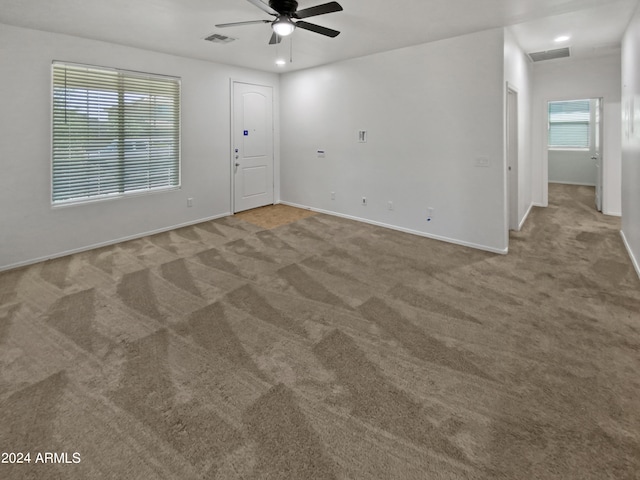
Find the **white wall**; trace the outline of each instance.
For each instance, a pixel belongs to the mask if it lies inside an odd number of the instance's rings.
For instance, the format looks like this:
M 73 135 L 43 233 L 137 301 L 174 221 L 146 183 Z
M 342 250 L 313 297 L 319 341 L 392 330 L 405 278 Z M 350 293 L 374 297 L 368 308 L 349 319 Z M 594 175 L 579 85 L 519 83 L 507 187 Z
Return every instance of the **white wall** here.
M 255 83 L 274 86 L 275 105 L 278 106 L 279 76 L 212 63 L 193 60 L 80 38 L 13 27 L 0 24 L 0 68 L 2 72 L 0 87 L 0 104 L 2 108 L 0 119 L 0 164 L 2 168 L 0 185 L 0 270 L 54 256 L 203 220 L 230 213 L 230 78 Z M 182 78 L 182 190 L 52 209 L 50 199 L 51 78 L 50 69 L 53 59 L 177 76 Z M 187 208 L 187 197 L 194 197 L 194 207 Z M 278 139 L 278 111 L 276 107 L 276 139 Z M 279 153 L 276 143 L 276 164 Z
M 624 239 L 637 271 L 640 277 L 640 8 L 634 15 L 623 39 L 622 48 L 622 96 L 623 114 L 622 159 L 622 230 Z
M 342 215 L 492 251 L 505 252 L 507 247 L 504 184 L 504 34 L 501 28 L 286 74 L 281 77 L 281 129 L 282 141 L 281 164 L 281 199 L 287 203 Z M 368 143 L 357 143 L 357 132 L 360 128 L 368 132 Z M 489 167 L 476 167 L 477 158 L 488 158 Z M 432 222 L 427 222 L 427 207 L 435 208 Z M 326 158 L 316 158 L 317 149 L 326 150 Z M 368 197 L 368 206 L 361 206 L 361 197 Z M 391 200 L 394 210 L 387 209 Z
M 568 59 L 547 61 L 534 64 L 533 73 L 533 83 L 534 87 L 532 129 L 533 193 L 533 201 L 536 205 L 547 206 L 548 202 L 547 116 L 547 101 L 604 97 L 603 172 L 603 213 L 611 215 L 621 215 L 621 152 L 620 147 L 621 125 L 620 100 L 621 96 L 620 81 L 621 64 L 619 55 L 615 54 L 586 59 Z
M 548 179 L 550 183 L 560 183 L 577 185 L 596 186 L 597 170 L 595 161 L 590 158 L 596 153 L 589 150 L 548 150 Z
M 510 29 L 505 29 L 504 54 L 504 82 L 512 89 L 518 92 L 518 222 L 521 227 L 532 205 L 532 176 L 531 143 L 532 93 L 532 66 L 530 60 L 520 47 Z

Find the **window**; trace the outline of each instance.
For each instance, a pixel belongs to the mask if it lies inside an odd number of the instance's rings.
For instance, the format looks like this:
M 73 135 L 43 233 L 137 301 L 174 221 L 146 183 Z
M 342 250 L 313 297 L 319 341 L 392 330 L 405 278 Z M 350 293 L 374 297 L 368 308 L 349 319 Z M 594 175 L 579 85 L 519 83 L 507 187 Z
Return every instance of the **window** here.
M 53 204 L 59 204 L 114 197 L 128 194 L 176 188 L 180 186 L 180 79 L 112 69 L 53 62 L 52 200 Z
M 579 100 L 556 102 L 549 102 L 549 125 L 548 146 L 551 148 L 564 149 L 577 148 L 586 149 L 590 147 L 590 100 Z

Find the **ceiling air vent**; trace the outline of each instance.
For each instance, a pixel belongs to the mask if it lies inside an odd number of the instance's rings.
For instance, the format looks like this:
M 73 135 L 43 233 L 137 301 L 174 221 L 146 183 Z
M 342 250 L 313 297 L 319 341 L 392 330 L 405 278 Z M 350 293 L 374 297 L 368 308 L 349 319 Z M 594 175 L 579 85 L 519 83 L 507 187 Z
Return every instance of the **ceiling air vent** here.
M 205 40 L 208 41 L 215 43 L 226 44 L 232 42 L 237 39 L 230 37 L 229 37 L 222 35 L 217 34 L 213 34 L 205 38 Z
M 529 56 L 533 62 L 537 62 L 555 59 L 562 58 L 570 57 L 570 48 L 566 47 L 552 50 L 539 52 L 529 53 Z

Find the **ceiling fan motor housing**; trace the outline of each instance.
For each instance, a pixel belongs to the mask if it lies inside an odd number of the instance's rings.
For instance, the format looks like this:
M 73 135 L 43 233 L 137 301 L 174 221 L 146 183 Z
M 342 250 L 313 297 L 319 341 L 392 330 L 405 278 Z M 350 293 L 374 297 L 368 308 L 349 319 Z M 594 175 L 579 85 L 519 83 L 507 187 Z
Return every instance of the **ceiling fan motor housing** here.
M 288 15 L 293 15 L 297 11 L 298 3 L 296 0 L 269 0 L 269 6 L 274 10 L 281 14 Z

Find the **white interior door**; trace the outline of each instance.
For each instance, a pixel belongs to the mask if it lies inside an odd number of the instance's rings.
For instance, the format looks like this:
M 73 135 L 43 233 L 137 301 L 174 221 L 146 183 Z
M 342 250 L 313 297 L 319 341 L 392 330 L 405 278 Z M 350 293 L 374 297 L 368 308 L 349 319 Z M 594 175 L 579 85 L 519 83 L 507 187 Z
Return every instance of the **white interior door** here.
M 595 161 L 596 167 L 596 186 L 595 190 L 596 196 L 595 201 L 597 210 L 601 212 L 602 210 L 603 186 L 603 169 L 602 146 L 603 125 L 602 118 L 602 98 L 596 99 L 595 114 L 595 125 L 594 154 L 591 158 Z
M 519 187 L 518 176 L 518 96 L 516 90 L 509 88 L 507 92 L 507 165 L 508 214 L 509 230 L 519 230 L 519 223 L 518 200 L 519 196 L 518 189 Z
M 233 143 L 232 170 L 234 189 L 234 212 L 238 212 L 267 205 L 273 204 L 274 198 L 273 159 L 273 95 L 271 87 L 233 82 L 233 117 L 232 121 L 233 135 Z

